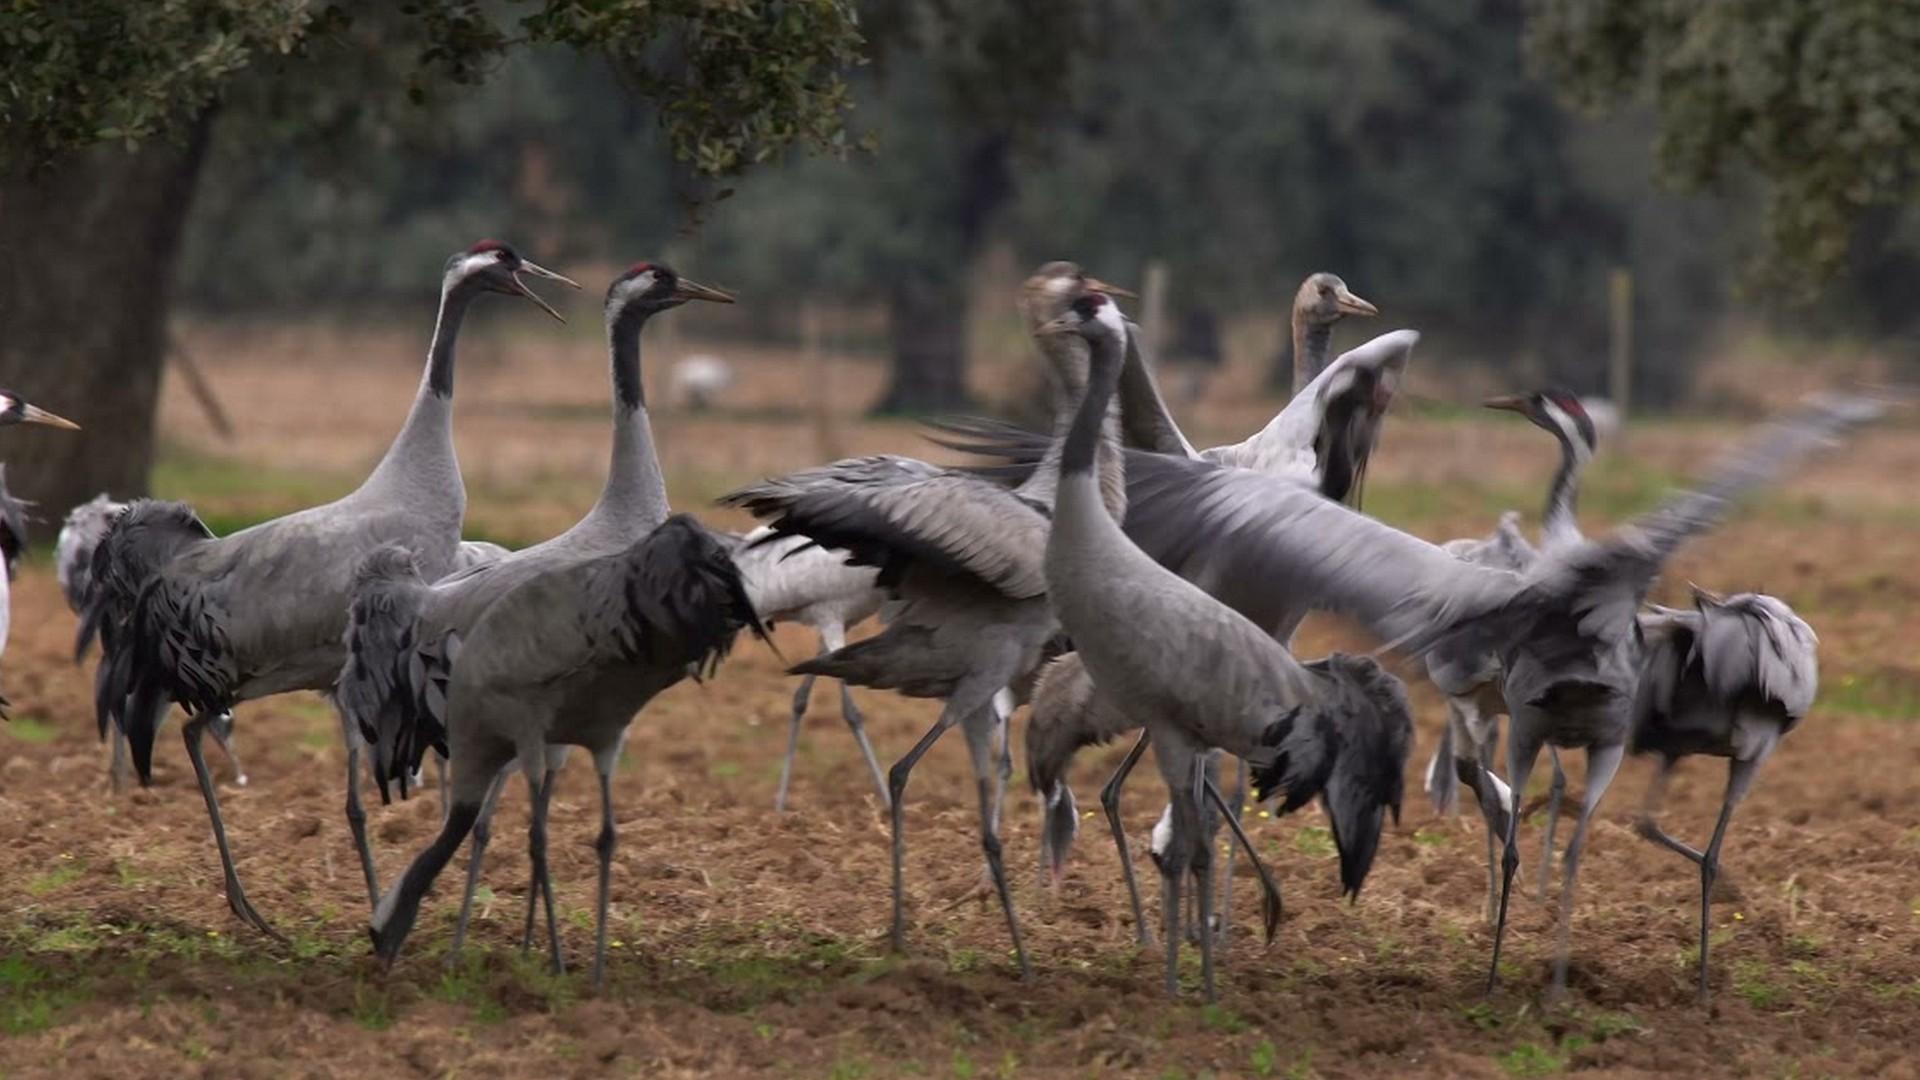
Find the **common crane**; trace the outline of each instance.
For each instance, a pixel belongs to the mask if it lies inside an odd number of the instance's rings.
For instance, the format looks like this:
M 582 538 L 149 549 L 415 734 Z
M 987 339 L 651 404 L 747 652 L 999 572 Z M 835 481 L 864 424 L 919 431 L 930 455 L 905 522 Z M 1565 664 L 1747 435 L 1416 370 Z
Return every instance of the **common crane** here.
M 405 423 L 384 457 L 358 489 L 338 501 L 288 515 L 218 539 L 185 504 L 139 499 L 121 514 L 94 554 L 95 597 L 84 621 L 81 642 L 97 627 L 107 670 L 98 683 L 97 710 L 127 735 L 142 784 L 150 783 L 154 733 L 173 702 L 191 714 L 181 732 L 207 808 L 223 866 L 228 903 L 238 917 L 270 936 L 279 936 L 247 899 L 237 876 L 200 739 L 209 725 L 242 701 L 303 689 L 332 692 L 344 658 L 342 638 L 356 565 L 367 554 L 389 543 L 407 547 L 430 576 L 445 573 L 455 556 L 466 501 L 451 432 L 456 338 L 469 305 L 485 292 L 523 296 L 559 320 L 559 314 L 520 279 L 524 272 L 577 287 L 563 276 L 535 265 L 500 242 L 487 240 L 449 258 L 443 277 L 439 312 L 421 383 Z M 371 892 L 373 868 L 358 797 L 357 747 L 348 735 L 348 819 Z

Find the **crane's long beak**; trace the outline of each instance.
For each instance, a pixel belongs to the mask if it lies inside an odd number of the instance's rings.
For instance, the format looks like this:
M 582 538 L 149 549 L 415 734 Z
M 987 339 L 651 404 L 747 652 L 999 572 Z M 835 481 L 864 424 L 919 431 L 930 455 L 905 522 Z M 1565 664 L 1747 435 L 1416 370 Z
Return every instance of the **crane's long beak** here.
M 1099 279 L 1088 276 L 1084 278 L 1084 285 L 1088 290 L 1112 296 L 1127 298 L 1136 298 L 1136 293 L 1130 290 L 1107 283 Z
M 530 300 L 558 321 L 565 322 L 564 317 L 547 302 L 534 292 L 518 276 L 523 270 L 544 278 L 557 281 L 577 290 L 581 288 L 579 284 L 563 275 L 523 259 L 510 276 L 513 285 L 519 294 Z
M 672 295 L 674 299 L 683 301 L 698 300 L 726 304 L 736 303 L 735 297 L 729 292 L 680 277 Z
M 23 403 L 23 422 L 38 423 L 69 430 L 81 430 L 80 425 L 48 411 L 33 405 Z
M 1370 317 L 1378 315 L 1378 309 L 1374 304 L 1354 294 L 1346 288 L 1342 287 L 1336 291 L 1335 297 L 1337 309 L 1343 314 Z
M 1530 403 L 1527 397 L 1523 395 L 1502 395 L 1489 398 L 1482 402 L 1484 408 L 1516 412 L 1525 415 L 1530 415 L 1531 411 Z

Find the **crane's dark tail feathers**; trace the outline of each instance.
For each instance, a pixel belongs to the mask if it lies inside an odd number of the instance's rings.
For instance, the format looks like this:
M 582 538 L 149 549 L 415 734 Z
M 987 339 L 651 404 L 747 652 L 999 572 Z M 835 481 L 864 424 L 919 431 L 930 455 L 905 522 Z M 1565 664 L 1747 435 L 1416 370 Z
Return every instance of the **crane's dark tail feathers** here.
M 763 642 L 769 642 L 767 630 L 756 614 L 738 569 L 729 553 L 729 543 L 686 514 L 675 514 L 631 548 L 625 592 L 633 636 L 628 644 L 631 654 L 661 668 L 685 667 L 696 680 L 710 676 L 732 647 L 739 632 L 746 629 Z
M 355 567 L 353 594 L 344 639 L 347 657 L 334 692 L 335 701 L 348 721 L 354 724 L 373 755 L 374 775 L 384 804 L 391 801 L 390 784 L 397 779 L 402 799 L 408 797 L 412 775 L 429 747 L 445 744 L 444 707 L 446 682 L 451 668 L 445 641 L 422 650 L 417 640 L 418 620 L 429 589 L 408 548 L 387 544 L 365 555 Z
M 150 783 L 153 738 L 173 699 L 192 711 L 222 712 L 227 703 L 218 699 L 225 644 L 197 597 L 162 589 L 158 571 L 185 549 L 214 536 L 186 503 L 142 499 L 134 501 L 116 516 L 92 554 L 92 585 L 76 644 L 77 660 L 96 636 L 102 646 L 102 671 L 96 676 L 96 714 L 101 738 L 114 723 L 126 734 L 143 784 Z
M 1403 796 L 1404 770 L 1412 738 L 1412 714 L 1403 683 L 1371 658 L 1336 653 L 1306 666 L 1328 678 L 1327 691 L 1320 702 L 1297 707 L 1273 722 L 1260 740 L 1264 751 L 1251 759 L 1257 796 L 1263 800 L 1279 790 L 1286 793 L 1280 812 L 1289 812 L 1317 796 L 1322 799 L 1340 856 L 1343 890 L 1356 898 L 1374 860 L 1387 811 L 1398 823 Z

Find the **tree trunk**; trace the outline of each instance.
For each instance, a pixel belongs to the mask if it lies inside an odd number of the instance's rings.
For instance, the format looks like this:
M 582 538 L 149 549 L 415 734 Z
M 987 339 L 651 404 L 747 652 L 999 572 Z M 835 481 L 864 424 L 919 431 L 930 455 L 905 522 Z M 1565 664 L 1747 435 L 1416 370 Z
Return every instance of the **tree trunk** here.
M 984 241 L 992 216 L 1014 191 L 1008 167 L 1011 139 L 1004 131 L 982 135 L 963 154 L 956 177 L 929 181 L 936 190 L 953 190 L 956 194 L 948 208 L 958 241 L 945 268 L 906 273 L 896 278 L 888 289 L 889 331 L 892 341 L 892 375 L 889 389 L 875 410 L 879 413 L 917 413 L 962 411 L 972 406 L 965 381 L 968 346 L 968 275 Z
M 964 278 L 948 281 L 908 278 L 896 281 L 888 290 L 889 333 L 892 343 L 892 377 L 889 390 L 875 412 L 919 414 L 965 410 L 970 403 L 966 383 L 967 323 L 967 291 Z
M 121 498 L 147 492 L 174 267 L 185 221 L 213 122 L 209 113 L 191 124 L 181 146 L 163 139 L 148 140 L 132 150 L 107 145 L 71 154 L 39 172 L 9 163 L 0 173 L 0 386 L 81 424 L 82 432 L 66 432 L 26 424 L 0 432 L 0 459 L 8 463 L 7 485 L 14 494 L 37 501 L 36 518 L 54 524 L 74 505 L 103 490 Z

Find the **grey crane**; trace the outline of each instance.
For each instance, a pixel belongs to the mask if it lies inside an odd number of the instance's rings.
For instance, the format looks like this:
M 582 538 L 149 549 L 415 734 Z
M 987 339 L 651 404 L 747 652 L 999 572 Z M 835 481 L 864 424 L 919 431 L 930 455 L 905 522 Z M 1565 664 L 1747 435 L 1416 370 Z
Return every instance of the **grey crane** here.
M 266 934 L 278 936 L 245 896 L 236 873 L 200 738 L 211 722 L 239 702 L 300 689 L 332 691 L 344 660 L 342 638 L 357 562 L 369 552 L 396 542 L 414 552 L 424 571 L 436 577 L 450 568 L 466 503 L 451 432 L 455 340 L 472 300 L 489 291 L 526 297 L 558 320 L 559 315 L 520 279 L 524 272 L 578 287 L 561 275 L 533 264 L 503 244 L 489 239 L 449 258 L 444 272 L 439 312 L 420 387 L 402 430 L 367 480 L 344 498 L 218 538 L 181 503 L 137 501 L 121 514 L 95 552 L 95 598 L 82 627 L 82 647 L 91 627 L 99 630 L 107 673 L 100 679 L 96 707 L 128 736 L 140 780 L 150 782 L 154 733 L 172 703 L 179 702 L 191 715 L 181 731 L 209 813 L 230 906 L 237 915 Z M 348 739 L 348 818 L 368 881 L 373 867 L 358 799 L 357 750 Z
M 893 869 L 892 944 L 905 950 L 904 831 L 903 793 L 913 767 L 945 731 L 960 724 L 966 736 L 976 777 L 982 846 L 989 875 L 1002 906 L 1023 977 L 1030 971 L 1004 869 L 998 834 L 998 810 L 1005 777 L 992 767 L 993 741 L 998 734 L 1005 754 L 1005 721 L 995 701 L 1002 691 L 1032 677 L 1059 628 L 1046 597 L 1041 560 L 1058 467 L 1051 455 L 1014 491 L 977 475 L 899 456 L 878 456 L 840 461 L 746 487 L 720 500 L 768 520 L 777 535 L 799 534 L 825 547 L 846 550 L 851 563 L 879 568 L 878 583 L 899 601 L 884 632 L 791 669 L 946 702 L 938 720 L 889 773 Z M 1084 292 L 1112 290 L 1070 262 L 1047 263 L 1023 284 L 1022 307 L 1030 328 L 1040 326 Z M 1085 344 L 1062 334 L 1039 341 L 1055 378 L 1057 424 L 1064 426 L 1086 372 Z M 1118 417 L 1109 417 L 1105 428 L 1106 496 L 1116 518 L 1125 504 L 1117 467 Z
M 431 583 L 413 564 L 382 556 L 364 568 L 352 600 L 337 696 L 345 718 L 374 749 L 375 773 L 384 798 L 390 781 L 399 780 L 403 794 L 429 748 L 446 749 L 447 697 L 463 639 L 488 609 L 513 588 L 539 575 L 596 556 L 623 552 L 667 519 L 667 491 L 653 442 L 641 371 L 641 332 L 652 316 L 694 300 L 732 304 L 732 295 L 684 277 L 663 264 L 640 261 L 609 284 L 604 309 L 609 344 L 612 421 L 610 464 L 600 497 L 580 520 L 559 536 Z M 500 770 L 497 782 L 475 827 L 461 918 L 450 958 L 458 955 L 490 833 L 491 813 L 509 773 Z M 539 881 L 531 882 L 528 897 L 528 938 Z M 370 903 L 378 903 L 378 888 L 369 874 Z M 552 767 L 560 767 L 565 750 L 556 749 Z M 443 795 L 451 813 L 453 790 Z
M 1063 443 L 1059 494 L 1043 560 L 1050 596 L 1082 662 L 1105 698 L 1153 736 L 1157 762 L 1173 797 L 1172 836 L 1158 858 L 1162 874 L 1167 992 L 1177 995 L 1181 879 L 1191 871 L 1197 884 L 1200 926 L 1207 927 L 1212 915 L 1211 853 L 1204 832 L 1207 758 L 1216 747 L 1251 761 L 1260 798 L 1285 790 L 1284 812 L 1324 795 L 1342 856 L 1343 884 L 1356 893 L 1371 865 L 1386 811 L 1399 812 L 1401 775 L 1412 731 L 1411 713 L 1402 688 L 1371 659 L 1335 655 L 1316 671 L 1300 664 L 1265 630 L 1156 562 L 1134 545 L 1101 503 L 1093 471 L 1096 440 L 1124 364 L 1126 325 L 1111 300 L 1093 293 L 1042 329 L 1045 333 L 1075 333 L 1092 343 L 1092 372 L 1087 393 Z M 1200 933 L 1204 994 L 1213 999 L 1212 933 Z
M 1144 359 L 1131 349 L 1120 387 L 1124 414 L 1149 414 L 1163 452 L 1253 471 L 1301 484 L 1339 501 L 1355 495 L 1385 413 L 1399 385 L 1419 334 L 1399 329 L 1347 352 L 1325 367 L 1257 434 L 1239 443 L 1200 451 L 1178 449 L 1189 446 L 1158 397 Z M 1058 877 L 1077 829 L 1077 807 L 1061 773 L 1078 748 L 1133 728 L 1097 695 L 1080 663 L 1070 653 L 1050 663 L 1036 695 L 1028 729 L 1029 776 L 1043 800 L 1045 856 Z M 1133 878 L 1119 806 L 1119 790 L 1151 738 L 1144 732 L 1102 791 L 1101 801 L 1120 855 L 1141 944 L 1150 943 L 1150 932 Z M 1274 599 L 1229 577 L 1201 582 L 1211 595 L 1239 609 L 1242 602 L 1255 605 L 1250 614 L 1285 645 L 1308 609 L 1275 609 Z M 1041 455 L 1040 440 L 1000 425 L 974 423 L 945 425 L 945 430 L 981 440 L 948 440 L 955 448 L 1002 456 L 1017 442 L 1027 462 Z M 997 475 L 1016 476 L 1020 473 L 995 469 Z
M 1473 565 L 1322 498 L 1309 489 L 1252 472 L 1133 450 L 1126 453 L 1127 535 L 1156 560 L 1196 584 L 1239 581 L 1253 596 L 1235 604 L 1259 626 L 1275 625 L 1286 611 L 1325 608 L 1353 615 L 1391 645 L 1419 653 L 1456 638 L 1464 654 L 1495 651 L 1505 674 L 1505 698 L 1516 719 L 1509 743 L 1509 783 L 1520 792 L 1542 743 L 1590 750 L 1589 780 L 1580 819 L 1567 851 L 1554 987 L 1565 988 L 1567 929 L 1586 822 L 1617 765 L 1625 744 L 1641 644 L 1635 612 L 1670 555 L 1687 539 L 1717 525 L 1737 496 L 1766 483 L 1836 437 L 1880 415 L 1884 401 L 1875 395 L 1850 393 L 1818 396 L 1725 455 L 1696 489 L 1686 490 L 1607 535 L 1544 552 L 1524 574 Z M 1508 817 L 1496 943 L 1498 949 L 1517 855 L 1514 814 Z
M 844 557 L 798 536 L 776 537 L 769 526 L 736 538 L 733 556 L 760 621 L 770 627 L 785 620 L 809 627 L 818 635 L 822 656 L 845 646 L 847 629 L 878 612 L 884 599 L 872 568 L 846 565 Z M 803 675 L 793 698 L 788 737 L 775 799 L 775 812 L 784 812 L 801 728 L 816 675 Z M 883 808 L 890 803 L 887 784 L 865 730 L 865 721 L 844 681 L 840 685 L 841 712 L 872 775 Z
M 465 637 L 447 684 L 444 719 L 451 766 L 451 808 L 437 838 L 409 865 L 396 887 L 376 905 L 370 929 L 376 955 L 391 964 L 414 923 L 422 897 L 465 837 L 489 811 L 506 769 L 519 768 L 534 793 L 529 850 L 534 885 L 544 897 L 554 969 L 564 970 L 546 859 L 546 819 L 557 771 L 551 751 L 557 746 L 583 746 L 594 758 L 601 793 L 602 827 L 595 845 L 599 864 L 594 985 L 604 983 L 611 868 L 617 837 L 610 786 L 631 721 L 649 700 L 681 679 L 711 672 L 743 628 L 764 636 L 729 552 L 732 544 L 683 514 L 670 517 L 616 553 L 547 563 L 495 600 Z M 389 549 L 369 560 L 368 573 L 399 581 L 409 575 L 405 551 Z
M 1635 704 L 1631 751 L 1658 756 L 1658 769 L 1636 824 L 1638 834 L 1697 863 L 1702 878 L 1698 995 L 1707 998 L 1711 894 L 1718 871 L 1720 849 L 1734 809 L 1744 799 L 1759 768 L 1813 705 L 1818 683 L 1817 638 L 1810 626 L 1779 598 L 1744 592 L 1723 598 L 1695 586 L 1693 611 L 1656 608 L 1639 619 L 1646 636 L 1646 656 Z M 1662 831 L 1656 820 L 1670 773 L 1679 758 L 1697 754 L 1728 758 L 1729 772 L 1721 812 L 1704 853 Z
M 1427 787 L 1437 811 L 1448 814 L 1457 804 L 1458 783 L 1473 787 L 1489 832 L 1489 921 L 1497 918 L 1497 888 L 1491 837 L 1505 834 L 1507 813 L 1513 811 L 1512 794 L 1491 768 L 1501 715 L 1509 714 L 1499 658 L 1491 654 L 1461 655 L 1444 645 L 1426 656 L 1428 676 L 1448 698 L 1448 722 L 1427 773 Z M 1541 522 L 1541 551 L 1554 553 L 1582 543 L 1576 511 L 1580 480 L 1598 445 L 1604 415 L 1597 418 L 1579 397 L 1563 389 L 1551 388 L 1526 394 L 1497 396 L 1484 402 L 1486 408 L 1517 412 L 1554 436 L 1561 448 L 1561 462 L 1549 487 Z M 1446 549 L 1465 560 L 1522 571 L 1540 554 L 1522 537 L 1512 516 L 1504 516 L 1493 534 L 1485 539 L 1451 541 Z M 1567 782 L 1555 748 L 1548 746 L 1552 775 L 1548 796 L 1549 811 L 1538 894 L 1543 901 L 1550 872 L 1555 825 Z M 1451 771 L 1441 762 L 1450 758 Z
M 534 884 L 544 895 L 554 970 L 563 969 L 546 854 L 546 818 L 556 773 L 552 747 L 582 745 L 594 756 L 602 800 L 594 983 L 603 985 L 612 857 L 617 843 L 610 785 L 631 720 L 650 699 L 687 676 L 712 671 L 742 629 L 761 630 L 729 553 L 730 544 L 685 515 L 674 515 L 616 553 L 549 563 L 496 599 L 466 636 L 448 680 L 444 713 L 451 766 L 451 808 L 440 834 L 407 868 L 396 887 L 377 903 L 370 928 L 376 954 L 390 965 L 404 944 L 426 890 L 495 799 L 503 772 L 517 766 L 534 792 L 529 848 Z M 405 551 L 390 549 L 372 558 L 366 572 L 395 580 L 409 576 Z

